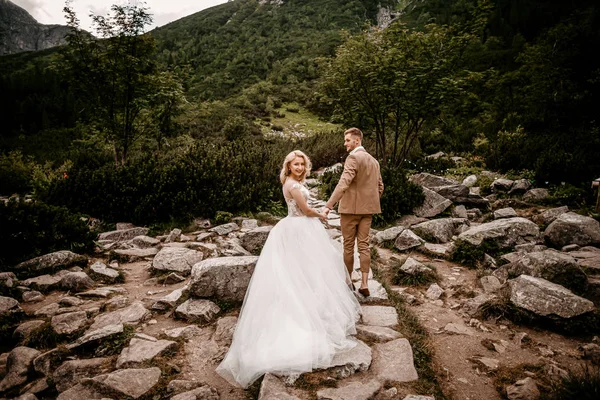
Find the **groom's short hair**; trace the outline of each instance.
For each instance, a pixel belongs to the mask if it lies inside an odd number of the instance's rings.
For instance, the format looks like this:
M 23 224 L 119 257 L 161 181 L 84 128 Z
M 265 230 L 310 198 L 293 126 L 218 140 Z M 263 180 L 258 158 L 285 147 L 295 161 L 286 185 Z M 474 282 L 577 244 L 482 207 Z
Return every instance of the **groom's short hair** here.
M 348 129 L 344 132 L 344 137 L 346 134 L 350 134 L 353 136 L 362 140 L 363 138 L 363 134 L 361 130 L 357 128 L 353 127 Z

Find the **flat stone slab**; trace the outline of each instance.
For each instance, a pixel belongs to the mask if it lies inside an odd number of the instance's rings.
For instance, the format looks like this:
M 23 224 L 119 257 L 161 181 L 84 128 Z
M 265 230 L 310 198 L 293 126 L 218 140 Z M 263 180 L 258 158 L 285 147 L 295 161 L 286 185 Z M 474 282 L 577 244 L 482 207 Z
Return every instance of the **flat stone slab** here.
M 62 277 L 55 275 L 50 275 L 46 274 L 31 278 L 27 279 L 21 282 L 21 284 L 27 287 L 41 292 L 46 293 L 55 289 L 58 288 L 60 282 Z
M 156 255 L 152 262 L 152 269 L 159 271 L 167 271 L 176 272 L 185 275 L 189 275 L 194 265 L 203 260 L 203 253 L 199 251 L 185 248 L 173 247 L 165 247 Z
M 367 400 L 372 398 L 381 388 L 381 382 L 373 379 L 365 383 L 359 382 L 355 382 L 336 388 L 328 388 L 317 391 L 317 400 Z
M 124 332 L 124 328 L 123 324 L 118 324 L 114 325 L 109 325 L 99 329 L 95 330 L 90 330 L 80 337 L 73 343 L 66 346 L 70 349 L 73 349 L 86 344 L 100 340 L 105 339 L 109 337 L 121 334 Z
M 368 288 L 370 292 L 370 296 L 366 297 L 362 295 L 356 290 L 355 294 L 358 299 L 360 303 L 368 303 L 382 301 L 388 299 L 388 295 L 384 287 L 377 281 L 373 279 L 368 279 Z M 360 286 L 357 284 L 357 288 Z
M 210 229 L 209 228 L 209 232 L 213 232 L 219 235 L 223 236 L 235 231 L 239 230 L 240 228 L 237 224 L 232 222 L 233 223 L 229 223 L 217 226 Z
M 284 383 L 280 381 L 277 377 L 269 373 L 265 374 L 265 375 L 261 384 L 260 392 L 257 400 L 301 400 L 297 397 L 289 394 Z
M 333 358 L 330 368 L 338 378 L 345 378 L 355 373 L 368 370 L 372 360 L 372 352 L 371 348 L 361 341 L 357 339 L 350 339 L 358 344 L 354 347 L 346 351 L 336 353 Z
M 388 327 L 393 326 L 398 324 L 398 316 L 395 308 L 388 306 L 362 306 L 362 321 L 364 325 L 379 326 Z
M 89 330 L 90 331 L 96 330 L 109 325 L 123 324 L 126 325 L 135 325 L 151 317 L 150 311 L 145 308 L 142 303 L 138 301 L 125 308 L 120 309 L 104 314 L 98 315 Z
M 202 328 L 201 328 L 196 325 L 190 325 L 183 327 L 164 330 L 163 332 L 165 336 L 175 339 L 180 338 L 188 339 L 195 336 L 199 336 L 202 332 Z
M 103 287 L 79 293 L 77 293 L 77 296 L 87 298 L 107 298 L 115 294 L 127 294 L 127 290 L 125 288 L 115 287 Z
M 392 329 L 385 327 L 376 326 L 360 325 L 356 325 L 356 329 L 358 334 L 372 340 L 380 342 L 384 342 L 397 339 L 403 337 L 400 333 Z
M 211 258 L 198 263 L 193 266 L 190 284 L 190 293 L 194 296 L 202 298 L 210 298 L 214 297 L 228 301 L 243 301 L 251 277 L 258 260 L 258 256 L 243 256 L 239 257 L 227 257 Z
M 65 250 L 43 255 L 23 262 L 17 265 L 13 269 L 17 276 L 23 275 L 28 276 L 36 276 L 47 272 L 51 273 L 59 269 L 65 269 L 77 265 L 83 267 L 87 266 L 87 257 L 73 253 L 73 252 Z
M 175 290 L 166 296 L 160 299 L 152 305 L 152 309 L 158 311 L 166 311 L 174 308 L 179 300 L 182 298 L 184 289 L 180 288 Z
M 448 323 L 444 328 L 444 332 L 450 334 L 458 334 L 471 336 L 475 336 L 476 334 L 474 330 L 466 326 L 453 323 Z
M 149 232 L 149 228 L 137 227 L 133 228 L 106 232 L 101 233 L 98 237 L 99 240 L 110 240 L 116 242 L 120 242 L 129 240 L 139 236 L 145 235 Z
M 92 378 L 97 385 L 104 388 L 109 392 L 115 392 L 122 396 L 129 396 L 135 400 L 150 391 L 159 381 L 161 374 L 161 370 L 156 367 L 143 369 L 124 369 L 115 371 L 109 374 L 102 375 Z
M 142 249 L 120 249 L 114 250 L 114 254 L 115 253 L 120 256 L 127 257 L 129 261 L 134 261 L 142 259 L 154 257 L 159 252 L 159 248 L 144 248 Z
M 87 313 L 84 311 L 79 311 L 57 315 L 52 317 L 51 321 L 51 325 L 54 331 L 59 335 L 70 335 L 76 332 L 85 327 L 88 320 L 87 317 Z
M 418 375 L 414 366 L 413 353 L 408 339 L 401 338 L 386 343 L 374 345 L 374 350 L 375 354 L 373 364 L 371 368 L 372 371 L 380 381 L 410 382 L 418 379 Z
M 128 347 L 124 348 L 117 360 L 116 367 L 119 368 L 129 368 L 138 366 L 143 363 L 151 360 L 160 355 L 170 351 L 176 350 L 178 346 L 177 342 L 165 340 L 160 340 L 152 341 L 135 338 L 132 338 Z
M 218 305 L 208 300 L 200 299 L 189 299 L 178 307 L 175 311 L 175 316 L 178 318 L 184 319 L 190 322 L 195 322 L 208 323 L 213 321 L 215 316 L 221 311 Z

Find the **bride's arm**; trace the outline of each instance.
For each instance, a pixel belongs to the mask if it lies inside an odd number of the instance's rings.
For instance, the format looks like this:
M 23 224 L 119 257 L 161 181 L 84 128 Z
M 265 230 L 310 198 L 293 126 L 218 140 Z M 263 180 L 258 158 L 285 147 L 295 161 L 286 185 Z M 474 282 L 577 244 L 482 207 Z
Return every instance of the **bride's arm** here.
M 301 209 L 305 216 L 312 217 L 322 218 L 323 216 L 315 209 L 309 207 L 306 201 L 304 196 L 299 188 L 289 187 L 288 191 L 300 209 Z

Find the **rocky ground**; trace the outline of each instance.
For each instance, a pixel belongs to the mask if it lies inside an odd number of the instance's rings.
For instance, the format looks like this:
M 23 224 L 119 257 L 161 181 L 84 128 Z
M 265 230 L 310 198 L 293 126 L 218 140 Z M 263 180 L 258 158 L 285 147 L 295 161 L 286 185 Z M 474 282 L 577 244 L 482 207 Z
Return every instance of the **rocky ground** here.
M 100 234 L 96 256 L 90 258 L 65 251 L 45 255 L 18 265 L 10 272 L 0 272 L 0 332 L 4 338 L 0 356 L 0 397 L 26 399 L 250 399 L 465 399 L 534 399 L 548 390 L 547 382 L 588 361 L 599 363 L 600 347 L 594 334 L 600 289 L 597 272 L 600 268 L 600 223 L 565 209 L 535 206 L 534 201 L 545 194 L 518 181 L 497 180 L 493 185 L 496 193 L 509 192 L 520 197 L 508 199 L 484 198 L 478 195 L 473 179 L 460 183 L 423 173 L 411 178 L 425 188 L 426 203 L 394 227 L 373 233 L 375 276 L 370 280 L 371 297 L 356 294 L 363 307 L 354 350 L 337 355 L 334 368 L 292 378 L 267 376 L 247 391 L 232 386 L 213 371 L 228 349 L 244 294 L 261 249 L 276 218 L 262 215 L 260 220 L 236 218 L 230 223 L 212 227 L 208 221 L 196 221 L 196 231 L 183 233 L 178 228 L 164 236 L 148 237 L 148 229 L 119 223 L 115 231 Z M 327 231 L 340 247 L 339 217 L 331 212 Z M 312 200 L 313 206 L 323 206 L 323 201 Z M 517 314 L 521 323 L 511 322 Z

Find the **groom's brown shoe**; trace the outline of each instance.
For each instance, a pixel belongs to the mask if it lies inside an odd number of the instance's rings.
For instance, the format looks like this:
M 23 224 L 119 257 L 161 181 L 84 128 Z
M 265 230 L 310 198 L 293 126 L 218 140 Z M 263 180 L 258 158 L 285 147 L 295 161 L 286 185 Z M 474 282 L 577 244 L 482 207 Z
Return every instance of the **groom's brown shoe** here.
M 370 296 L 370 292 L 368 288 L 360 288 L 359 287 L 358 292 L 365 297 L 369 297 Z

